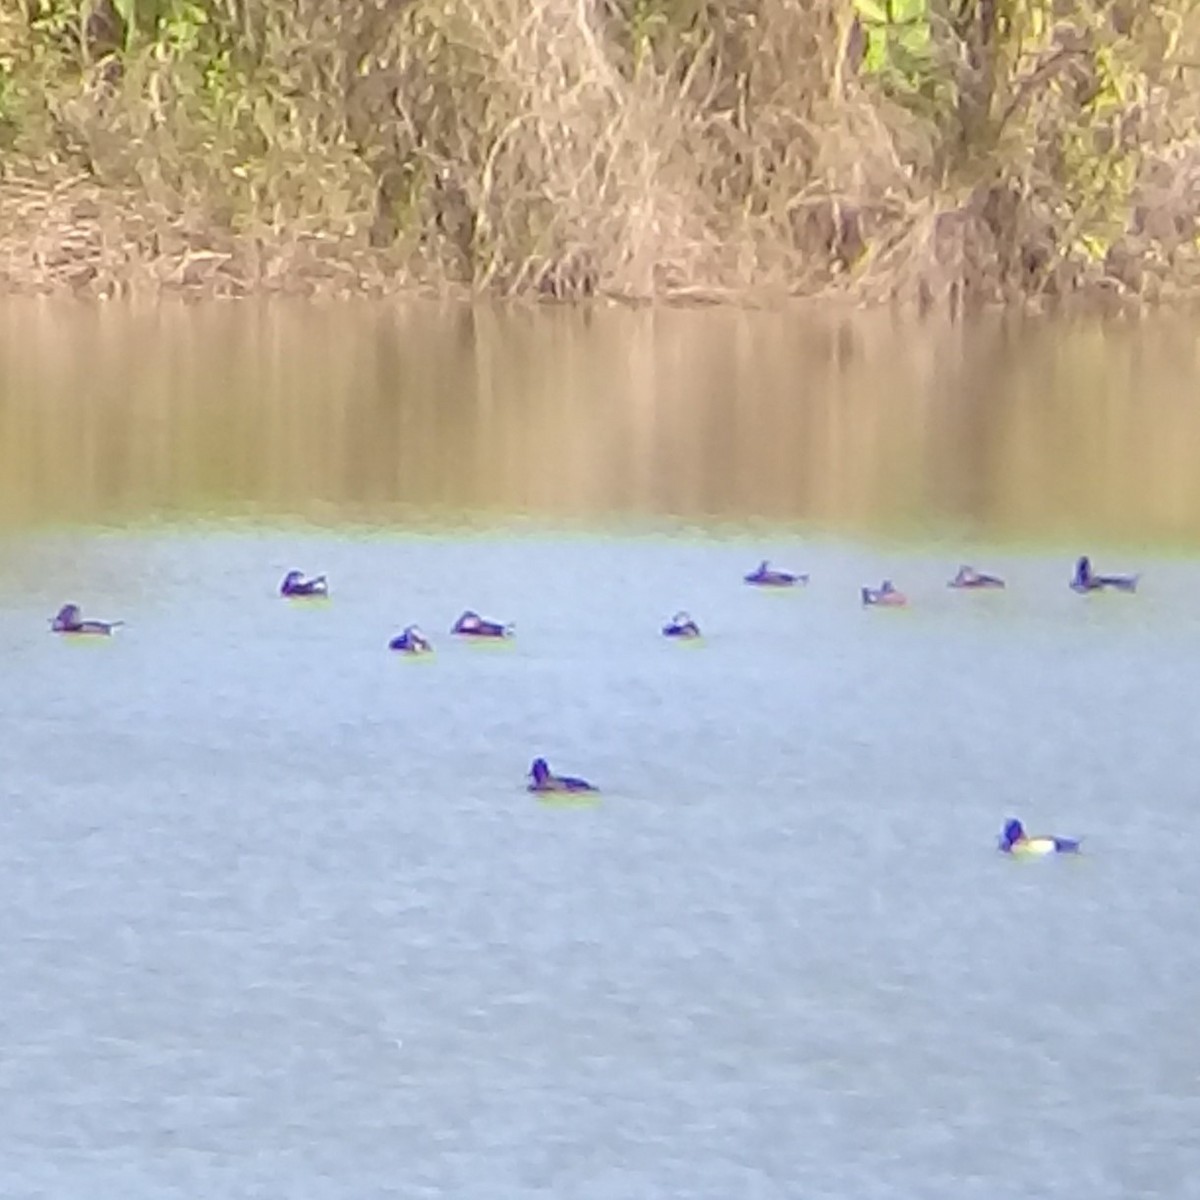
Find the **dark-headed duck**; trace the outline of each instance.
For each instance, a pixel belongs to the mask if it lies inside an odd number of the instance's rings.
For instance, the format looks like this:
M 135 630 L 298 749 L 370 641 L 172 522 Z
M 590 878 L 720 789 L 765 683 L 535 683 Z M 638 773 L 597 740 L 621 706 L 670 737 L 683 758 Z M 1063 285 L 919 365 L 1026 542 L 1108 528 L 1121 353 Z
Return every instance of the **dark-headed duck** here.
M 745 575 L 743 580 L 748 584 L 764 587 L 787 587 L 807 584 L 809 578 L 808 574 L 798 574 L 771 568 L 768 560 L 763 560 L 754 571 Z
M 82 620 L 80 607 L 74 603 L 64 605 L 50 621 L 52 632 L 75 635 L 90 635 L 109 636 L 115 628 L 123 625 L 123 621 Z
M 324 597 L 328 596 L 328 586 L 326 576 L 320 575 L 307 579 L 300 570 L 290 570 L 282 581 L 279 591 L 282 596 L 293 598 Z
M 1073 590 L 1081 593 L 1106 589 L 1110 589 L 1128 592 L 1136 591 L 1139 575 L 1110 576 L 1093 574 L 1090 559 L 1086 556 L 1081 556 L 1077 562 L 1075 572 L 1070 585 Z
M 513 636 L 514 627 L 483 619 L 475 611 L 467 610 L 460 616 L 451 629 L 452 634 L 478 638 L 504 638 Z
M 390 650 L 414 655 L 432 653 L 433 649 L 432 644 L 417 625 L 409 625 L 402 632 L 391 639 L 388 646 Z
M 896 589 L 891 580 L 885 579 L 877 590 L 862 586 L 861 591 L 862 605 L 867 606 L 885 606 L 898 607 L 907 605 L 907 598 L 905 594 Z
M 1021 822 L 1012 817 L 1005 824 L 997 846 L 1002 852 L 1018 856 L 1041 856 L 1063 853 L 1079 853 L 1081 843 L 1079 839 L 1042 835 L 1031 836 L 1026 833 Z
M 1005 581 L 1000 577 L 980 572 L 970 565 L 961 565 L 955 577 L 946 585 L 952 588 L 969 589 L 1005 588 Z
M 556 776 L 550 770 L 546 760 L 539 757 L 533 761 L 529 774 L 530 780 L 528 787 L 529 792 L 546 793 L 578 793 L 599 791 L 596 787 L 581 778 L 568 776 Z
M 692 639 L 698 638 L 702 635 L 699 627 L 686 611 L 681 611 L 676 613 L 670 621 L 662 629 L 662 634 L 669 638 Z

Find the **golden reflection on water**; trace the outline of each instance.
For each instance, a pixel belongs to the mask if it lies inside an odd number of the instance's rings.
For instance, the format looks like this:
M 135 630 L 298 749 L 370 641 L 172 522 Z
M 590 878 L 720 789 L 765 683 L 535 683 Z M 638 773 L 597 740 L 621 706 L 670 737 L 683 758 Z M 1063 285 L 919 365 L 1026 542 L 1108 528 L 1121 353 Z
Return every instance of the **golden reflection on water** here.
M 414 513 L 444 516 L 529 514 L 552 518 L 670 515 L 694 520 L 766 518 L 858 532 L 968 533 L 975 538 L 1195 541 L 1200 539 L 1200 413 L 1196 335 L 1182 316 L 1132 322 L 1030 320 L 996 316 L 957 326 L 872 314 L 820 318 L 801 312 L 453 307 L 430 305 L 219 304 L 138 309 L 15 301 L 0 307 L 0 521 L 10 527 L 234 514 L 387 521 Z

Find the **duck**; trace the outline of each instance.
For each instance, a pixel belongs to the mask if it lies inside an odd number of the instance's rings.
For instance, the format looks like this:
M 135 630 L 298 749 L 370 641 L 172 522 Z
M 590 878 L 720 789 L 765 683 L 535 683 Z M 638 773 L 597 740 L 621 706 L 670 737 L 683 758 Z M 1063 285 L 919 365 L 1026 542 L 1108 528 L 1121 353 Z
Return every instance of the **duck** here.
M 433 648 L 431 643 L 416 624 L 406 627 L 402 632 L 391 639 L 388 645 L 389 650 L 415 655 L 433 653 Z
M 282 596 L 291 598 L 300 597 L 324 597 L 328 595 L 328 583 L 325 575 L 320 575 L 307 579 L 300 570 L 290 570 L 283 579 L 279 591 Z
M 1043 835 L 1030 836 L 1026 833 L 1020 820 L 1013 818 L 1006 821 L 997 846 L 1001 852 L 1019 856 L 1043 856 L 1054 854 L 1079 853 L 1082 840 Z
M 598 788 L 582 778 L 569 776 L 558 776 L 553 774 L 544 758 L 539 757 L 533 761 L 529 774 L 530 781 L 528 791 L 538 793 L 571 793 L 598 792 Z
M 763 560 L 754 571 L 745 575 L 744 580 L 747 584 L 765 587 L 788 587 L 796 585 L 806 585 L 809 579 L 808 574 L 801 574 L 778 570 L 771 568 L 768 560 Z
M 467 609 L 457 620 L 451 629 L 452 634 L 481 638 L 506 638 L 514 635 L 514 628 L 511 624 L 505 625 L 481 618 L 478 613 Z
M 80 607 L 72 602 L 64 605 L 50 621 L 51 631 L 59 634 L 110 636 L 114 629 L 123 625 L 123 621 L 105 621 L 92 619 L 82 620 Z
M 908 601 L 906 595 L 895 588 L 893 582 L 889 579 L 884 579 L 878 589 L 864 587 L 860 589 L 863 606 L 885 606 L 898 607 L 907 605 Z
M 681 610 L 674 615 L 668 623 L 663 626 L 662 634 L 668 638 L 693 639 L 701 637 L 701 632 L 698 626 L 686 611 Z
M 1075 572 L 1070 585 L 1073 590 L 1081 593 L 1109 589 L 1130 592 L 1136 591 L 1139 575 L 1097 575 L 1093 573 L 1090 560 L 1087 556 L 1081 556 L 1077 561 Z
M 948 587 L 962 589 L 1005 588 L 1005 581 L 1000 577 L 980 572 L 970 565 L 961 565 L 955 577 L 948 583 Z

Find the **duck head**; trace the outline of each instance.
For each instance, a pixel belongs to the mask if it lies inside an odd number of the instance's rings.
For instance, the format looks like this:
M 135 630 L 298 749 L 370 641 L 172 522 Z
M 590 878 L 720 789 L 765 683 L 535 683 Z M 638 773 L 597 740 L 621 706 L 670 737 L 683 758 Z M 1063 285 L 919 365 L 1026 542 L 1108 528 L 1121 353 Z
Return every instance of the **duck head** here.
M 539 757 L 533 761 L 530 771 L 530 775 L 535 785 L 541 786 L 549 780 L 550 776 L 550 772 L 547 761 L 543 758 Z
M 1023 840 L 1026 835 L 1022 824 L 1018 819 L 1010 818 L 1004 825 L 1001 837 L 1001 848 L 1006 850 L 1011 848 Z
M 1076 566 L 1074 582 L 1079 586 L 1086 586 L 1091 582 L 1092 574 L 1090 560 L 1087 556 L 1081 556 L 1078 560 Z
M 289 570 L 285 576 L 281 585 L 281 591 L 287 593 L 296 588 L 303 581 L 303 573 L 298 570 Z
M 81 612 L 78 605 L 70 603 L 63 606 L 52 620 L 51 624 L 54 631 L 63 631 L 78 628 L 81 621 Z

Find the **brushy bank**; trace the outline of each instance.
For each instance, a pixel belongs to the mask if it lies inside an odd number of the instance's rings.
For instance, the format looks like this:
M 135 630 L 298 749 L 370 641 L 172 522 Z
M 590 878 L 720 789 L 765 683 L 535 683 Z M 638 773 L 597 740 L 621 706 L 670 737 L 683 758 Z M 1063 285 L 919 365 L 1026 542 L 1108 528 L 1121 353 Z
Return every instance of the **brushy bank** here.
M 1200 6 L 1193 0 L 8 0 L 0 9 L 0 289 L 108 294 L 303 292 L 383 294 L 412 287 L 465 288 L 496 295 L 735 298 L 828 295 L 947 304 L 1064 297 L 1090 288 L 1150 300 L 1200 292 Z

